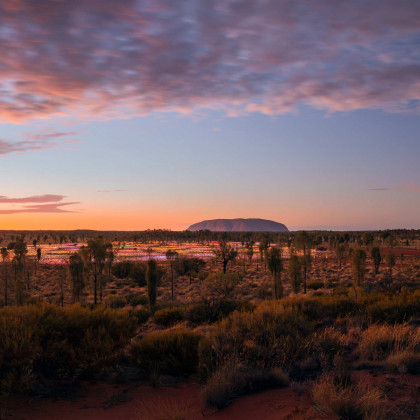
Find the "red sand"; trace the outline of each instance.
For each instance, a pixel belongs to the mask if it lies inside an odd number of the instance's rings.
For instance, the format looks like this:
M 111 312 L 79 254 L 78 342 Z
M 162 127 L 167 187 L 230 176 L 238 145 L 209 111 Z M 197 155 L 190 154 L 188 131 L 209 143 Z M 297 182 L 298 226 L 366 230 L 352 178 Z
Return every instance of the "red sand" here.
M 62 400 L 15 398 L 9 401 L 3 409 L 4 418 L 19 420 L 27 419 L 36 420 L 54 419 L 61 420 L 103 420 L 126 419 L 132 420 L 143 419 L 164 419 L 179 412 L 181 418 L 192 420 L 206 418 L 222 420 L 236 420 L 257 419 L 261 420 L 276 419 L 314 419 L 319 418 L 312 409 L 309 399 L 304 396 L 299 396 L 289 388 L 272 390 L 241 398 L 233 402 L 230 406 L 219 412 L 205 407 L 200 397 L 200 385 L 192 383 L 185 383 L 176 388 L 154 388 L 150 386 L 129 387 L 125 385 L 113 385 L 99 383 L 92 385 L 86 385 L 75 399 Z

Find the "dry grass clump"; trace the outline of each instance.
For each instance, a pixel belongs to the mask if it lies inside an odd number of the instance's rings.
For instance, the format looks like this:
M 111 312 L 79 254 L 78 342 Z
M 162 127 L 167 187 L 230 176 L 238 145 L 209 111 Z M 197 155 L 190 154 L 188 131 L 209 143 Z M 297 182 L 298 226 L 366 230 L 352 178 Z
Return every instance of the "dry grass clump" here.
M 418 352 L 420 349 L 420 329 L 411 326 L 403 325 L 396 325 L 392 326 L 386 325 L 371 325 L 367 330 L 363 332 L 358 349 L 358 353 L 360 357 L 370 360 L 383 360 L 392 353 L 396 351 L 403 351 Z
M 288 377 L 284 372 L 279 369 L 268 370 L 245 367 L 241 365 L 233 363 L 229 363 L 216 371 L 207 383 L 203 390 L 203 397 L 206 404 L 220 409 L 228 405 L 234 399 L 240 396 L 261 391 L 266 389 L 287 386 L 289 382 Z
M 175 329 L 171 330 L 155 332 L 148 335 L 139 342 L 132 344 L 130 350 L 133 360 L 138 364 L 145 367 L 151 372 L 166 373 L 176 375 L 181 375 L 190 374 L 196 371 L 198 363 L 198 347 L 202 336 L 192 331 L 184 329 Z
M 212 345 L 218 365 L 222 365 L 234 355 L 244 364 L 252 367 L 269 368 L 280 366 L 286 367 L 291 365 L 297 360 L 301 360 L 308 354 L 309 348 L 306 344 L 306 339 L 312 332 L 312 324 L 302 316 L 285 309 L 279 304 L 271 303 L 270 305 L 262 304 L 253 312 L 234 312 L 227 318 L 215 325 L 211 337 Z
M 140 420 L 188 420 L 192 419 L 191 413 L 191 408 L 182 401 L 179 401 L 167 399 L 160 399 L 157 405 L 155 400 L 150 404 L 142 404 L 142 406 L 139 410 L 135 417 Z
M 125 310 L 116 311 L 99 307 L 93 310 L 74 305 L 61 308 L 53 305 L 43 304 L 35 304 L 22 307 L 8 307 L 0 310 L 0 376 L 2 380 L 0 387 L 0 392 L 23 392 L 28 391 L 30 379 L 34 381 L 45 378 L 49 380 L 71 380 L 108 364 L 113 364 L 116 352 L 127 344 L 135 332 L 135 319 Z
M 396 353 L 390 354 L 386 360 L 386 365 L 389 370 L 393 372 L 398 373 L 405 374 L 403 373 L 420 374 L 420 354 L 412 351 L 397 351 Z
M 314 384 L 312 391 L 312 397 L 315 409 L 321 413 L 328 416 L 333 416 L 338 419 L 359 420 L 377 420 L 389 418 L 389 413 L 386 407 L 386 400 L 382 392 L 377 388 L 368 388 L 357 385 L 345 385 L 337 384 L 331 376 L 326 376 Z
M 169 307 L 167 308 L 161 309 L 155 312 L 154 316 L 154 320 L 156 324 L 166 327 L 172 326 L 173 325 L 184 320 L 185 316 L 185 309 L 181 307 Z

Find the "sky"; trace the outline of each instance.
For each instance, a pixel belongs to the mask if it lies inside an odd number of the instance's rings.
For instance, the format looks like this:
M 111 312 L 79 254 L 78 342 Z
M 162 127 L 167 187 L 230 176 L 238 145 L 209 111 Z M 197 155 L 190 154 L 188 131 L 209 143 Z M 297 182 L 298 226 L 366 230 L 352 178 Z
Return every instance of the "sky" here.
M 159 228 L 182 230 L 199 221 L 213 218 L 260 217 L 284 223 L 290 229 L 325 229 L 336 230 L 404 228 L 420 228 L 420 2 L 409 0 L 322 0 L 314 1 L 270 0 L 89 0 L 0 0 L 0 229 L 67 229 L 136 230 Z

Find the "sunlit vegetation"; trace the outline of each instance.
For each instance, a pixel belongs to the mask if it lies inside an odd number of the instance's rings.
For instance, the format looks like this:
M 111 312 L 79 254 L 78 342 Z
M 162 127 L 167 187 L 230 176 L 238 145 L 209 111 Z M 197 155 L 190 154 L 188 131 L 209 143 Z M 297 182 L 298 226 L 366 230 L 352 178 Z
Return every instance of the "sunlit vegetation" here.
M 414 398 L 402 406 L 390 408 L 389 394 L 375 384 L 383 375 L 418 375 L 420 371 L 420 233 L 416 231 L 276 234 L 219 234 L 208 232 L 178 232 L 153 231 L 137 234 L 106 233 L 101 237 L 87 233 L 60 233 L 11 235 L 3 232 L 0 269 L 0 392 L 5 395 L 28 394 L 39 396 L 57 396 L 58 389 L 75 390 L 83 380 L 140 379 L 158 385 L 165 374 L 202 383 L 203 402 L 220 410 L 240 396 L 270 388 L 302 387 L 318 413 L 333 418 L 415 418 L 416 403 Z M 56 265 L 47 260 L 45 244 L 57 242 L 65 243 L 67 238 L 77 245 Z M 127 258 L 123 251 L 128 242 L 131 248 L 141 249 L 140 258 Z M 360 380 L 360 372 L 373 372 L 368 386 Z

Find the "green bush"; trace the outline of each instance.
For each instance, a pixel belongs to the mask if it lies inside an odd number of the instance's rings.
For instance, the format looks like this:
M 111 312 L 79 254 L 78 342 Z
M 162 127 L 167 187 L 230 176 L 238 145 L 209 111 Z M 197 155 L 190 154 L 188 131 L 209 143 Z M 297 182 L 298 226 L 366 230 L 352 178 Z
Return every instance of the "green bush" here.
M 390 413 L 386 411 L 386 399 L 383 393 L 377 388 L 368 388 L 361 386 L 343 386 L 336 384 L 331 376 L 323 378 L 314 384 L 312 391 L 312 397 L 315 409 L 327 418 L 348 419 L 374 419 L 376 420 L 389 418 Z
M 154 316 L 154 320 L 156 324 L 166 327 L 172 326 L 173 325 L 184 320 L 185 318 L 185 309 L 181 307 L 169 307 L 167 308 L 161 309 L 155 312 Z
M 131 306 L 135 307 L 139 305 L 148 305 L 148 298 L 146 295 L 142 294 L 134 294 L 126 297 L 127 301 Z
M 140 262 L 137 262 L 132 264 L 129 274 L 129 277 L 141 287 L 146 285 L 146 268 L 145 264 Z
M 127 301 L 125 297 L 124 296 L 110 295 L 112 296 L 108 296 L 105 303 L 106 303 L 106 306 L 112 309 L 119 309 L 124 307 L 127 305 Z
M 228 364 L 217 371 L 209 380 L 203 390 L 203 396 L 206 404 L 221 409 L 228 405 L 233 399 L 239 396 L 257 392 L 270 388 L 283 387 L 288 384 L 288 377 L 280 369 L 274 369 L 269 371 L 261 369 L 253 369 L 245 368 L 241 366 Z
M 150 315 L 150 311 L 146 308 L 142 306 L 138 306 L 136 307 L 131 309 L 130 311 L 131 313 L 135 318 L 139 324 L 143 324 L 144 323 L 149 319 Z
M 198 360 L 198 346 L 202 336 L 192 331 L 183 329 L 176 329 L 174 330 L 150 333 L 139 342 L 131 345 L 131 355 L 134 361 L 152 372 L 165 373 L 176 375 L 180 375 L 191 374 L 197 370 Z
M 309 351 L 305 341 L 313 329 L 313 324 L 301 315 L 294 313 L 290 310 L 285 310 L 278 300 L 273 302 L 265 302 L 257 307 L 254 312 L 234 312 L 225 319 L 216 324 L 211 335 L 212 344 L 219 364 L 222 364 L 233 355 L 237 356 L 242 364 L 256 367 L 271 368 L 277 366 L 289 366 L 297 360 L 305 357 Z
M 121 261 L 113 264 L 111 270 L 112 274 L 119 279 L 124 279 L 128 277 L 130 273 L 131 269 L 133 265 L 133 262 L 129 261 Z
M 415 327 L 403 325 L 396 325 L 392 326 L 386 325 L 371 325 L 368 329 L 363 332 L 361 338 L 357 352 L 361 358 L 372 360 L 383 360 L 395 351 L 403 351 L 420 352 L 420 330 Z
M 191 325 L 200 325 L 208 323 L 213 323 L 227 316 L 236 310 L 242 312 L 251 312 L 255 309 L 255 305 L 248 301 L 242 300 L 238 301 L 227 299 L 220 302 L 217 306 L 209 304 L 209 302 L 203 301 L 193 304 L 188 306 L 185 313 L 185 317 Z
M 321 281 L 312 281 L 307 283 L 307 289 L 310 290 L 316 290 L 320 289 L 324 287 L 324 283 Z
M 420 354 L 412 351 L 398 351 L 388 356 L 386 363 L 387 368 L 393 372 L 397 373 L 406 374 L 404 373 L 419 374 L 420 372 Z
M 125 310 L 113 310 L 102 307 L 92 310 L 75 305 L 69 306 L 63 308 L 46 304 L 35 304 L 22 307 L 9 307 L 0 309 L 0 378 L 7 378 L 22 375 L 26 378 L 30 372 L 34 379 L 41 377 L 52 379 L 70 379 L 93 368 L 99 368 L 111 362 L 117 351 L 125 346 L 135 334 L 135 319 Z M 8 385 L 14 381 L 7 380 Z M 8 392 L 7 388 L 0 391 Z

